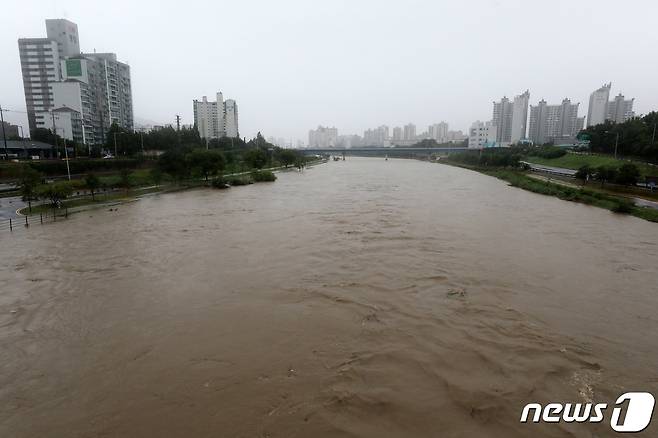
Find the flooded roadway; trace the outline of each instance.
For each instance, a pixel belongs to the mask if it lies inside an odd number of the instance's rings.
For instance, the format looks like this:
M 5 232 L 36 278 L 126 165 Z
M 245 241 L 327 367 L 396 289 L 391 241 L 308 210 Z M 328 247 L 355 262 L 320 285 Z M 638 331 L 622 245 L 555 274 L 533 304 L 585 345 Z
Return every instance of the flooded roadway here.
M 504 182 L 462 169 L 416 161 L 350 158 L 299 172 L 280 174 L 278 182 L 223 190 L 198 190 L 148 197 L 110 212 L 106 209 L 74 215 L 68 220 L 0 237 L 0 437 L 419 437 L 614 436 L 607 422 L 600 424 L 519 424 L 522 407 L 529 402 L 613 402 L 623 391 L 658 391 L 658 226 L 649 222 L 508 187 Z M 656 436 L 657 419 L 641 436 Z

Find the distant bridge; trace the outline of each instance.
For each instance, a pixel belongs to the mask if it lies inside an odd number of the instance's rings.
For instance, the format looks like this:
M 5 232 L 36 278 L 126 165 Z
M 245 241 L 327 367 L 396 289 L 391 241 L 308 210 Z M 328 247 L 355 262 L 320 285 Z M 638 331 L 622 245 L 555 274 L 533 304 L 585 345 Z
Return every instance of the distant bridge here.
M 338 155 L 379 156 L 400 157 L 406 157 L 435 154 L 445 154 L 455 152 L 462 152 L 469 149 L 466 147 L 431 147 L 427 148 L 415 147 L 355 147 L 353 148 L 317 148 L 299 149 L 299 151 L 305 154 L 321 154 Z

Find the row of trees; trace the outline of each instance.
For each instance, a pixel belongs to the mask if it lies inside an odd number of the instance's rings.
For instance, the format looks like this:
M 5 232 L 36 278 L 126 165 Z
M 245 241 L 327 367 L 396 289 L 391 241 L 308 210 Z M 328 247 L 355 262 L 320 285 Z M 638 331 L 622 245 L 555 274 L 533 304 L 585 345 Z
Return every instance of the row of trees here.
M 450 160 L 463 164 L 472 166 L 491 167 L 519 167 L 519 163 L 524 153 L 520 148 L 514 147 L 508 148 L 494 148 L 461 152 L 450 155 Z
M 618 155 L 640 157 L 650 161 L 658 162 L 658 112 L 654 111 L 642 117 L 633 118 L 623 123 L 615 123 L 608 121 L 602 124 L 591 126 L 580 133 L 581 137 L 589 139 L 591 151 L 600 153 L 611 154 L 615 153 L 615 145 L 618 134 L 619 138 L 617 150 Z
M 609 166 L 601 166 L 597 167 L 583 166 L 576 172 L 575 177 L 581 180 L 585 183 L 591 179 L 594 179 L 600 182 L 602 186 L 608 182 L 624 185 L 636 185 L 640 177 L 640 172 L 637 166 L 631 163 L 626 163 L 618 168 Z

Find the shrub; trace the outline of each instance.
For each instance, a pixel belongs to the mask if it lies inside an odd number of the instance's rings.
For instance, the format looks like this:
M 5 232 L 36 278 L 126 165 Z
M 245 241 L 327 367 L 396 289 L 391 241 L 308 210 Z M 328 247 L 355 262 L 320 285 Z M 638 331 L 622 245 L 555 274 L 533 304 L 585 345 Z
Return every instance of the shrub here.
M 640 177 L 640 172 L 637 166 L 631 163 L 625 163 L 619 168 L 615 177 L 615 181 L 617 184 L 628 185 L 635 185 Z
M 532 155 L 547 159 L 558 158 L 565 155 L 566 151 L 561 148 L 553 146 L 542 146 L 532 151 L 531 154 Z
M 226 179 L 226 183 L 231 186 L 239 186 L 251 184 L 254 182 L 247 176 L 234 176 Z
M 259 170 L 251 173 L 251 178 L 256 182 L 272 182 L 276 180 L 276 175 L 270 171 L 264 170 Z
M 229 186 L 224 178 L 220 176 L 221 177 L 214 178 L 211 183 L 211 187 L 218 189 L 225 189 L 229 188 Z
M 612 209 L 613 212 L 619 213 L 623 213 L 627 214 L 632 212 L 634 206 L 631 202 L 622 200 L 617 200 L 615 205 Z

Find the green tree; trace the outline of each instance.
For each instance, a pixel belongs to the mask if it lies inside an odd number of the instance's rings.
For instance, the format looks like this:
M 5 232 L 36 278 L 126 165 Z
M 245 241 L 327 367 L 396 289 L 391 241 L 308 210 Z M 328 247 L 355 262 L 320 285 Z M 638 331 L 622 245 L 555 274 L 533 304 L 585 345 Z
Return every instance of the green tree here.
M 596 178 L 600 181 L 602 186 L 607 182 L 613 181 L 615 179 L 617 172 L 615 168 L 607 166 L 600 166 L 596 168 Z
M 158 160 L 158 165 L 162 171 L 172 176 L 176 181 L 180 182 L 189 176 L 190 168 L 186 159 L 186 155 L 184 151 L 180 149 L 171 149 L 160 156 Z
M 100 179 L 94 173 L 90 173 L 85 176 L 85 180 L 84 180 L 86 188 L 91 191 L 92 200 L 95 201 L 95 194 L 96 190 L 100 187 L 101 183 Z
M 196 149 L 189 153 L 187 159 L 192 170 L 203 176 L 206 181 L 208 181 L 209 177 L 216 175 L 224 169 L 225 165 L 225 161 L 221 152 L 201 149 Z
M 295 151 L 288 149 L 282 149 L 278 154 L 278 159 L 280 160 L 281 164 L 287 167 L 290 165 L 294 164 L 297 158 L 297 154 Z
M 615 180 L 616 183 L 624 185 L 636 185 L 637 182 L 640 176 L 640 172 L 636 165 L 629 163 L 624 163 L 618 170 Z
M 582 180 L 585 184 L 594 174 L 594 169 L 592 169 L 589 165 L 585 165 L 581 167 L 580 167 L 576 173 L 574 174 L 575 178 Z
M 254 148 L 250 149 L 243 154 L 243 159 L 247 164 L 250 168 L 254 168 L 259 169 L 263 167 L 267 164 L 268 160 L 267 152 L 260 148 Z
M 40 187 L 37 192 L 38 196 L 49 200 L 52 208 L 56 208 L 60 206 L 61 202 L 69 196 L 70 196 L 73 191 L 73 185 L 69 182 L 54 182 L 56 183 L 47 184 Z
M 42 181 L 42 174 L 28 165 L 24 164 L 19 167 L 18 174 L 18 181 L 22 198 L 22 200 L 28 202 L 29 213 L 32 213 L 32 201 L 37 199 L 37 190 Z

